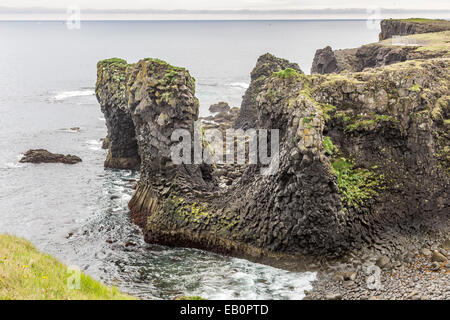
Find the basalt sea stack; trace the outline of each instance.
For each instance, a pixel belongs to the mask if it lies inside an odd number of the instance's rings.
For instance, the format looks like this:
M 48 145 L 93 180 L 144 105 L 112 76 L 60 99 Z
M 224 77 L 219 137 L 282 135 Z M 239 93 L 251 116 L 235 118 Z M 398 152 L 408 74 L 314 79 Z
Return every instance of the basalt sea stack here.
M 119 144 L 131 152 L 126 158 L 140 159 L 141 178 L 135 194 L 129 204 L 132 218 L 142 228 L 146 241 L 168 245 L 201 248 L 269 263 L 296 263 L 305 257 L 327 257 L 340 256 L 352 250 L 382 242 L 391 254 L 400 254 L 397 244 L 421 234 L 445 234 L 450 230 L 449 207 L 449 146 L 450 60 L 448 56 L 448 32 L 426 34 L 428 42 L 419 48 L 400 47 L 395 50 L 405 50 L 414 58 L 394 64 L 330 74 L 305 75 L 296 65 L 269 55 L 261 56 L 252 74 L 252 82 L 245 95 L 241 112 L 234 125 L 238 128 L 279 129 L 279 145 L 278 170 L 271 175 L 262 175 L 260 164 L 247 165 L 229 186 L 221 186 L 216 178 L 216 166 L 208 164 L 190 164 L 178 165 L 172 162 L 170 149 L 174 142 L 170 139 L 174 129 L 185 129 L 194 140 L 198 115 L 198 101 L 195 97 L 195 82 L 188 71 L 156 59 L 144 59 L 133 65 L 109 61 L 99 62 L 99 77 L 97 91 L 103 110 L 113 107 L 121 110 L 108 120 L 110 113 L 105 112 L 111 144 L 110 157 L 122 157 L 122 151 L 112 152 L 117 132 L 110 128 L 125 128 Z M 204 152 L 208 152 L 207 143 L 202 143 Z
M 135 128 L 128 109 L 128 98 L 126 93 L 127 71 L 128 66 L 125 60 L 113 58 L 101 61 L 97 66 L 97 72 L 96 95 L 106 120 L 106 124 L 108 131 L 107 141 L 108 153 L 105 163 L 105 167 L 124 169 L 139 169 L 140 161 L 135 133 Z

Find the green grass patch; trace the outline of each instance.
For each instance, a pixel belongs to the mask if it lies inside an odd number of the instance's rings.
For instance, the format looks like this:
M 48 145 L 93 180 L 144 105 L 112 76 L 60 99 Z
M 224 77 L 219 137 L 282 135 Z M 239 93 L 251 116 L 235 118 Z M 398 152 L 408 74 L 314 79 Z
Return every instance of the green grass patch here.
M 414 85 L 409 88 L 409 91 L 418 92 L 422 91 L 421 90 L 421 87 L 417 84 Z
M 127 64 L 127 61 L 123 59 L 117 58 L 108 58 L 110 59 L 106 59 L 99 61 L 99 64 L 108 65 L 110 64 L 125 65 Z
M 330 137 L 326 136 L 323 139 L 322 143 L 324 148 L 326 152 L 329 156 L 333 156 L 335 154 L 339 152 L 339 150 L 333 143 Z
M 117 288 L 105 286 L 82 273 L 79 274 L 79 289 L 72 285 L 78 283 L 70 280 L 77 279 L 76 273 L 70 271 L 68 267 L 49 255 L 40 252 L 29 242 L 21 238 L 8 235 L 0 235 L 0 300 L 132 300 L 136 298 L 121 293 Z
M 313 121 L 315 117 L 315 115 L 310 115 L 312 116 L 303 117 L 302 120 L 303 124 L 305 124 L 305 125 Z
M 361 129 L 367 131 L 375 128 L 376 125 L 383 122 L 390 122 L 394 124 L 398 124 L 399 122 L 397 119 L 391 116 L 387 115 L 375 115 L 377 116 L 367 119 L 363 119 L 359 116 L 350 124 L 345 127 L 345 132 L 350 132 L 357 131 Z
M 332 162 L 331 166 L 332 168 L 332 172 L 337 176 L 337 182 L 340 192 L 342 195 L 342 200 L 346 206 L 357 207 L 364 204 L 365 201 L 378 195 L 378 191 L 382 186 L 384 178 L 384 175 L 379 175 L 367 169 L 359 168 L 354 168 L 353 162 L 351 160 L 344 158 L 339 158 Z
M 291 68 L 286 68 L 286 69 L 276 72 L 273 73 L 273 75 L 283 79 L 293 78 L 301 76 L 302 75 L 295 70 Z

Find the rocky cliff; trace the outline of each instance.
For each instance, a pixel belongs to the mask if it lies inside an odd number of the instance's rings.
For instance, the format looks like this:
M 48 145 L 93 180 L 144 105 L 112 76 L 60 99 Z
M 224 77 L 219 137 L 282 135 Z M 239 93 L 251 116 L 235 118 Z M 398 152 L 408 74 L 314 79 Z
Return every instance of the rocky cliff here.
M 311 73 L 325 74 L 330 73 L 338 73 L 344 71 L 356 72 L 364 70 L 366 68 L 370 68 L 388 65 L 408 60 L 425 59 L 440 57 L 449 57 L 449 51 L 450 31 L 443 31 L 438 33 L 416 34 L 409 35 L 407 38 L 389 39 L 355 48 L 339 50 L 333 50 L 328 45 L 326 48 L 317 50 L 313 62 L 311 69 Z M 388 22 L 391 20 L 383 20 Z
M 257 110 L 257 105 L 256 98 L 259 93 L 260 89 L 266 78 L 270 76 L 273 73 L 287 68 L 291 68 L 299 72 L 302 72 L 296 63 L 290 63 L 288 60 L 275 57 L 271 54 L 267 53 L 258 58 L 257 62 L 254 68 L 251 72 L 251 82 L 243 97 L 239 114 L 237 119 L 234 124 L 234 128 L 240 128 L 245 129 L 254 127 L 256 122 Z
M 450 21 L 446 20 L 438 20 L 418 18 L 411 18 L 409 19 L 388 19 L 382 20 L 380 24 L 381 28 L 381 32 L 379 35 L 379 40 L 384 40 L 390 38 L 394 36 L 403 36 L 415 34 L 431 33 L 450 30 Z
M 295 65 L 267 54 L 260 58 L 255 68 L 244 108 L 234 125 L 239 128 L 279 129 L 279 156 L 274 158 L 278 167 L 271 175 L 262 174 L 263 164 L 247 164 L 231 185 L 222 186 L 216 178 L 217 166 L 205 163 L 179 165 L 174 163 L 169 149 L 177 142 L 170 139 L 174 129 L 183 129 L 190 134 L 182 138 L 194 142 L 199 139 L 201 153 L 209 152 L 208 141 L 194 123 L 198 116 L 198 102 L 195 96 L 195 82 L 186 69 L 172 66 L 158 59 L 144 59 L 134 65 L 120 66 L 120 70 L 126 70 L 126 87 L 119 86 L 111 73 L 109 81 L 104 81 L 105 74 L 100 73 L 99 83 L 103 83 L 105 105 L 121 106 L 123 121 L 134 124 L 135 137 L 126 141 L 137 141 L 141 164 L 141 180 L 129 205 L 133 219 L 142 229 L 146 240 L 153 243 L 200 248 L 293 268 L 307 257 L 327 257 L 340 256 L 352 250 L 382 243 L 384 249 L 395 255 L 402 255 L 402 240 L 425 234 L 431 235 L 447 233 L 450 227 L 449 195 L 450 153 L 449 141 L 450 61 L 440 38 L 422 50 L 427 59 L 417 59 L 357 72 L 306 76 Z M 126 107 L 112 98 L 125 94 Z M 193 157 L 195 149 L 183 155 Z
M 135 128 L 128 107 L 128 98 L 126 92 L 126 86 L 128 74 L 130 67 L 125 60 L 113 58 L 100 61 L 97 66 L 97 72 L 96 95 L 105 118 L 108 131 L 107 141 L 108 153 L 105 162 L 105 167 L 122 169 L 139 169 L 140 161 L 136 139 Z

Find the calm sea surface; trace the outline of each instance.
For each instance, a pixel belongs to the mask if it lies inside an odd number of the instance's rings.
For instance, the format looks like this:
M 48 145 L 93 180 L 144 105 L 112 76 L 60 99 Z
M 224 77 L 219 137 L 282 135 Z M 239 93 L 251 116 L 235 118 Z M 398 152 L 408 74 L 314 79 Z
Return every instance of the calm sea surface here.
M 232 106 L 240 106 L 241 98 L 249 82 L 249 74 L 260 55 L 268 52 L 298 63 L 304 72 L 309 73 L 315 50 L 330 44 L 334 49 L 354 47 L 377 41 L 378 30 L 368 29 L 365 21 L 168 21 L 164 22 L 82 22 L 80 30 L 68 30 L 63 22 L 0 22 L 0 233 L 9 233 L 28 238 L 40 249 L 57 257 L 67 264 L 77 266 L 94 277 L 143 298 L 165 299 L 180 295 L 197 295 L 212 299 L 301 299 L 315 277 L 314 273 L 293 273 L 239 259 L 221 256 L 197 250 L 156 246 L 144 243 L 140 232 L 130 221 L 126 205 L 132 194 L 130 179 L 138 179 L 136 172 L 104 169 L 105 150 L 101 149 L 100 139 L 107 135 L 104 119 L 94 95 L 97 60 L 118 56 L 134 63 L 143 57 L 158 57 L 174 65 L 188 68 L 197 81 L 197 96 L 200 101 L 200 114 L 207 115 L 209 105 L 224 100 Z M 79 155 L 83 163 L 71 166 L 59 164 L 19 164 L 20 154 L 31 148 L 44 148 L 53 152 Z M 79 127 L 81 131 L 72 131 L 72 127 Z

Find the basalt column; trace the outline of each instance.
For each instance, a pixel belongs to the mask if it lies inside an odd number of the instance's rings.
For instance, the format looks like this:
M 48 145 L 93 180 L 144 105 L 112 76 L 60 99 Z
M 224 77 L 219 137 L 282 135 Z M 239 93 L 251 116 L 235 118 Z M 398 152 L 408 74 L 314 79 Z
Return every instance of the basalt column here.
M 128 65 L 125 60 L 114 58 L 100 61 L 97 66 L 97 72 L 96 95 L 105 118 L 108 131 L 108 152 L 107 157 L 104 163 L 105 167 L 121 169 L 138 169 L 140 164 L 134 124 L 131 118 L 127 105 L 126 83 L 128 75 L 127 74 L 133 65 Z

